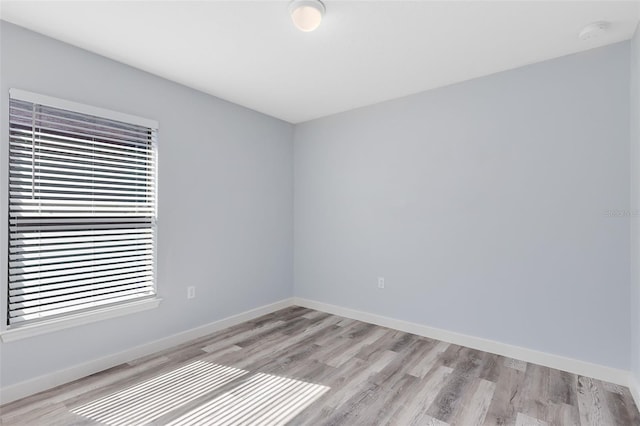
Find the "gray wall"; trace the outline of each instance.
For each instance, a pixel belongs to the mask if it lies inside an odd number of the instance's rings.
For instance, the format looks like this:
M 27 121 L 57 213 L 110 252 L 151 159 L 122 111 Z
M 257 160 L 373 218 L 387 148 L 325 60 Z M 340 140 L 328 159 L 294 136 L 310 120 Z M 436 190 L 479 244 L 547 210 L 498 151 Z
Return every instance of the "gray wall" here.
M 13 87 L 155 119 L 160 123 L 159 156 L 158 286 L 163 302 L 158 309 L 0 345 L 0 383 L 5 386 L 114 353 L 256 307 L 290 297 L 292 293 L 292 173 L 292 126 L 288 124 L 6 23 L 1 22 L 1 117 L 8 117 L 8 89 Z M 0 178 L 0 200 L 7 197 L 6 149 L 2 149 Z M 189 284 L 197 286 L 197 299 L 186 300 L 186 288 Z M 7 127 L 4 118 L 0 128 L 2 146 L 7 147 Z M 6 209 L 4 205 L 1 229 L 6 242 Z M 1 262 L 0 277 L 6 281 L 6 262 Z M 6 259 L 6 245 L 2 245 L 1 259 Z
M 629 42 L 625 42 L 301 124 L 294 131 L 295 170 L 294 179 L 295 244 L 294 271 L 295 295 L 311 299 L 623 369 L 629 369 L 630 308 L 629 303 L 629 217 L 606 217 L 605 210 L 629 210 Z M 377 276 L 386 278 L 386 289 L 377 289 Z
M 631 167 L 632 171 L 631 178 L 631 297 L 631 370 L 636 382 L 640 383 L 640 90 L 640 27 L 638 27 L 631 43 L 630 114 Z

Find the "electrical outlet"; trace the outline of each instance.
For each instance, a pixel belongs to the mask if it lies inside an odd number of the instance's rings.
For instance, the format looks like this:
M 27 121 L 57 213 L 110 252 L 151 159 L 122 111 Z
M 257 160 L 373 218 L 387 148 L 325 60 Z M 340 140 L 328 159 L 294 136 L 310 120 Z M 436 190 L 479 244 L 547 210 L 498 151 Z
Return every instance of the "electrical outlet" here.
M 187 298 L 190 299 L 194 299 L 196 296 L 195 290 L 195 286 L 191 286 L 187 287 Z
M 383 289 L 385 286 L 384 277 L 378 277 L 378 288 Z

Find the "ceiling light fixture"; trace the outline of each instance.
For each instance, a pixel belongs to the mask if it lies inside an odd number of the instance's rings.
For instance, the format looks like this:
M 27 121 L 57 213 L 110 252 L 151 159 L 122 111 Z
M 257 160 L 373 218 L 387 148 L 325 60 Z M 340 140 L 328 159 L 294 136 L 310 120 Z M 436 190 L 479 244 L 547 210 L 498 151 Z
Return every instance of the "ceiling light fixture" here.
M 290 3 L 289 10 L 293 23 L 300 30 L 304 32 L 309 32 L 315 30 L 320 24 L 325 11 L 325 5 L 319 0 L 294 0 Z
M 597 38 L 604 34 L 610 27 L 610 23 L 606 21 L 597 21 L 587 25 L 579 32 L 578 37 L 582 40 L 589 40 Z

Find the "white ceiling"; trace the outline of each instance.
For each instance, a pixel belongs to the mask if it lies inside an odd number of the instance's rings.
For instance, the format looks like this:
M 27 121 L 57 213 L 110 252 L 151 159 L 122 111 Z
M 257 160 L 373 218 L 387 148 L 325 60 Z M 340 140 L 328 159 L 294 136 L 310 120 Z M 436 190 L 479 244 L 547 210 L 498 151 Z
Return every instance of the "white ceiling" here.
M 299 32 L 290 21 L 287 1 L 1 1 L 0 18 L 5 20 L 266 114 L 296 123 L 414 93 L 631 38 L 639 19 L 640 5 L 639 1 L 548 1 L 471 1 L 325 1 L 327 11 L 321 27 L 313 33 Z M 597 20 L 612 22 L 612 29 L 601 38 L 584 42 L 576 36 L 584 25 Z

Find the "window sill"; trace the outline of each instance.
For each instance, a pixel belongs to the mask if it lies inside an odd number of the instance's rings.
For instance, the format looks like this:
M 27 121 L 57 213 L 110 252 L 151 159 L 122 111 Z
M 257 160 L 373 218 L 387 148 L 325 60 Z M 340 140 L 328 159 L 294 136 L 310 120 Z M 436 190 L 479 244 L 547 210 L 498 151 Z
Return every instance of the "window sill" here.
M 65 329 L 107 319 L 123 316 L 155 308 L 159 305 L 162 299 L 155 297 L 156 298 L 133 302 L 118 306 L 100 309 L 68 316 L 63 318 L 59 318 L 36 324 L 5 330 L 0 333 L 0 340 L 5 343 Z

